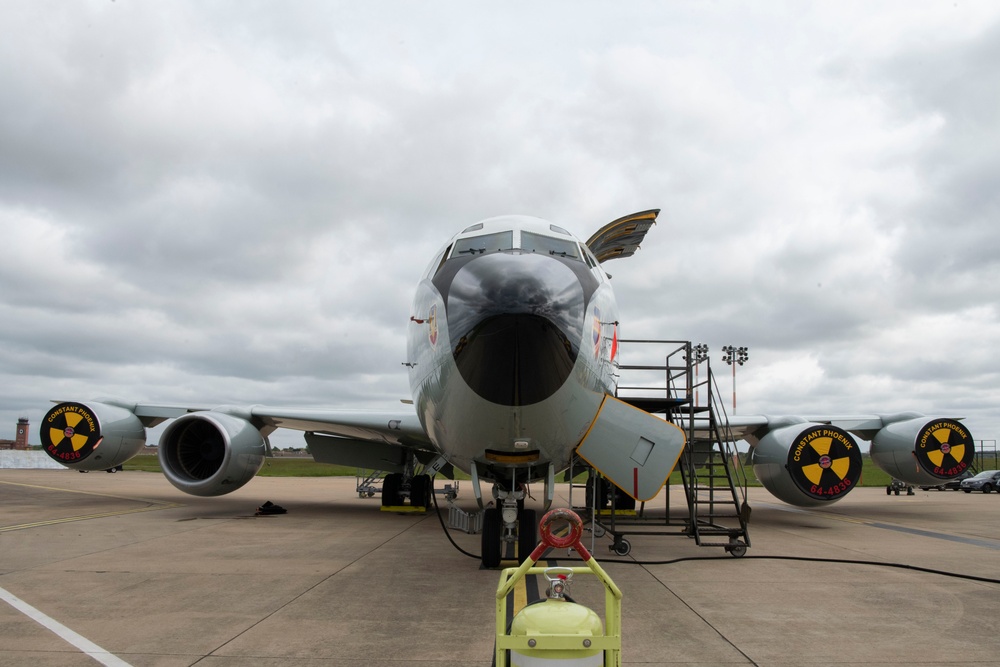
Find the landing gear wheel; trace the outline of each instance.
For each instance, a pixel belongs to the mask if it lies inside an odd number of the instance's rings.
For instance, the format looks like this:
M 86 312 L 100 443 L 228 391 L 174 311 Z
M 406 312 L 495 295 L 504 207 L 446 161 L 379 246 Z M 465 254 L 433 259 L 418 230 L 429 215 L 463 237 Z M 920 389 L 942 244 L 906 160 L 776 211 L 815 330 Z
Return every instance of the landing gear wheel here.
M 416 475 L 411 481 L 410 501 L 412 506 L 426 508 L 430 507 L 431 501 L 431 495 L 433 492 L 431 480 L 429 475 Z
M 627 539 L 619 538 L 609 547 L 617 556 L 627 556 L 631 550 L 631 544 Z
M 382 506 L 387 507 L 399 506 L 402 501 L 400 493 L 402 482 L 402 474 L 398 473 L 390 473 L 385 476 L 383 480 L 382 494 L 381 498 L 382 502 Z
M 502 522 L 500 512 L 497 508 L 491 507 L 484 510 L 481 544 L 482 555 L 481 560 L 483 568 L 494 569 L 499 566 L 502 556 Z
M 519 512 L 518 519 L 518 560 L 519 564 L 524 562 L 533 551 L 538 544 L 537 531 L 538 526 L 535 509 L 524 509 Z
M 586 501 L 587 507 L 599 511 L 608 508 L 608 501 L 609 481 L 592 475 L 587 481 L 586 492 Z M 596 507 L 594 501 L 594 492 L 595 484 L 597 489 L 597 502 Z

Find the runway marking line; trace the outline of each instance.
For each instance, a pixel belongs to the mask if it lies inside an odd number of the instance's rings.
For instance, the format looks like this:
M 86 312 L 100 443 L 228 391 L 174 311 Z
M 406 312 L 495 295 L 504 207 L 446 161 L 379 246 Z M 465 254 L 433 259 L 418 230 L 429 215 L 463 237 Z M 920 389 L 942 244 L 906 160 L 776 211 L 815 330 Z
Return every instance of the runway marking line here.
M 4 589 L 0 587 L 0 598 L 16 609 L 98 662 L 108 667 L 131 667 L 131 665 L 65 626 Z
M 140 508 L 112 511 L 54 519 L 23 524 L 0 527 L 0 533 L 71 522 L 129 514 L 181 507 L 184 505 L 177 503 L 164 503 L 164 502 L 77 490 L 5 481 L 0 481 L 0 484 L 53 491 L 79 494 L 137 502 L 146 503 L 150 506 Z

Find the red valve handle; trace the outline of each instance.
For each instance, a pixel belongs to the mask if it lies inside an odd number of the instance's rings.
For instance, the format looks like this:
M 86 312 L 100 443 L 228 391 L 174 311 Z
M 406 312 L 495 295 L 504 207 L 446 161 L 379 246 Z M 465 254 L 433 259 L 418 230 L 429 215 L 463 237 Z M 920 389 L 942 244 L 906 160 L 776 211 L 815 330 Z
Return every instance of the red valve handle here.
M 591 559 L 591 555 L 581 543 L 581 539 L 583 532 L 583 523 L 580 517 L 570 509 L 558 508 L 550 511 L 544 515 L 540 522 L 539 529 L 542 541 L 531 554 L 531 560 L 537 562 L 543 554 L 546 547 L 559 548 L 573 547 L 585 562 Z M 552 535 L 553 524 L 560 520 L 564 521 L 569 524 L 570 530 L 566 536 Z

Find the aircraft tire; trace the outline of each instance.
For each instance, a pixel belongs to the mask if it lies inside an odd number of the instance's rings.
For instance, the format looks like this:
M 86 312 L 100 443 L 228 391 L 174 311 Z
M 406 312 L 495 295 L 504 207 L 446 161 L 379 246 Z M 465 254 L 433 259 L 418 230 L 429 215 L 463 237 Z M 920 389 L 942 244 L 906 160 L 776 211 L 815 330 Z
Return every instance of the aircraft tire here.
M 431 503 L 431 493 L 433 493 L 431 482 L 429 475 L 416 475 L 411 482 L 411 491 L 410 500 L 412 506 L 428 508 Z
M 519 512 L 518 521 L 518 562 L 523 563 L 532 552 L 538 544 L 537 531 L 538 524 L 537 519 L 536 510 L 532 509 L 524 509 Z
M 594 476 L 587 480 L 586 493 L 586 501 L 588 509 L 595 508 L 594 501 L 594 489 L 596 484 L 597 492 L 597 501 L 596 510 L 600 511 L 607 508 L 608 504 L 608 482 L 602 478 Z
M 401 501 L 400 490 L 403 476 L 399 473 L 390 473 L 385 476 L 383 480 L 382 493 L 382 505 L 391 507 L 400 505 Z
M 498 567 L 502 558 L 502 522 L 500 512 L 497 508 L 491 507 L 484 510 L 481 544 L 482 553 L 481 557 L 482 565 L 485 569 L 494 569 Z

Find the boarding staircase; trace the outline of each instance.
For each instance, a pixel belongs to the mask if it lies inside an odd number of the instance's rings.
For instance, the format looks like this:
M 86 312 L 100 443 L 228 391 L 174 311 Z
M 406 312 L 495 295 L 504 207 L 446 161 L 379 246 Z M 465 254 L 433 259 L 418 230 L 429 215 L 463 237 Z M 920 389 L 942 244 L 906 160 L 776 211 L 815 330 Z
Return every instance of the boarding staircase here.
M 680 534 L 693 538 L 698 546 L 721 547 L 734 556 L 742 556 L 750 544 L 748 532 L 749 506 L 746 499 L 747 475 L 735 446 L 735 439 L 729 427 L 727 415 L 711 370 L 707 346 L 693 345 L 688 341 L 642 340 L 620 340 L 619 344 L 618 385 L 617 398 L 674 423 L 685 432 L 687 444 L 677 465 L 687 507 L 679 512 L 670 508 L 670 479 L 667 483 L 664 516 L 646 519 L 645 503 L 634 516 L 616 518 L 614 501 L 608 520 L 601 520 L 614 539 L 613 550 L 620 554 L 628 550 L 618 548 L 631 527 L 656 524 L 680 527 L 680 532 L 654 533 L 659 535 Z M 648 530 L 637 530 L 631 532 L 650 534 Z

